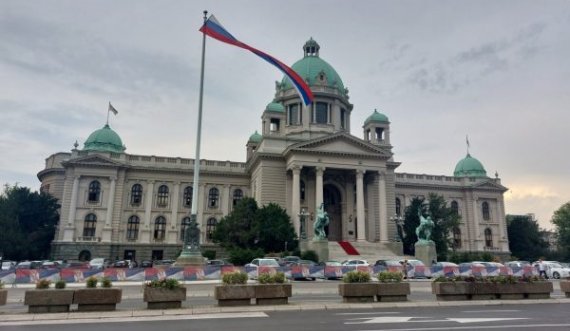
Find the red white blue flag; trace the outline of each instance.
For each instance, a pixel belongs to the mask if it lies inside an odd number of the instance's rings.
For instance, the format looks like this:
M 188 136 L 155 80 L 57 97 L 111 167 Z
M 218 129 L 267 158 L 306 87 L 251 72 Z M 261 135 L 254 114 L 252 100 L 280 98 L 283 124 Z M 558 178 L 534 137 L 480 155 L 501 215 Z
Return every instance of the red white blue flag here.
M 304 103 L 306 106 L 312 103 L 314 98 L 311 90 L 304 80 L 292 69 L 277 59 L 268 54 L 239 41 L 224 28 L 216 19 L 212 14 L 206 21 L 200 30 L 200 31 L 213 38 L 226 43 L 248 50 L 262 58 L 279 69 L 290 79 Z

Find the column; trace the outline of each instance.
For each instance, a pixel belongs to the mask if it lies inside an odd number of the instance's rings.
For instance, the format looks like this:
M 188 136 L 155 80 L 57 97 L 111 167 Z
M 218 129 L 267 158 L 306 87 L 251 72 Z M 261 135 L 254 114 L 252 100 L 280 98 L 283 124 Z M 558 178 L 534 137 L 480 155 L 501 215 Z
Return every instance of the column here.
M 316 199 L 316 209 L 320 208 L 321 205 L 323 201 L 323 175 L 325 168 L 323 167 L 316 167 L 316 185 L 315 189 L 316 189 L 315 193 Z
M 475 247 L 474 248 L 476 251 L 479 250 L 479 240 L 480 236 L 479 223 L 479 216 L 478 218 L 479 211 L 477 203 L 477 200 L 474 196 L 473 199 L 472 205 L 473 213 L 474 232 L 474 236 L 473 241 Z
M 386 174 L 384 173 L 378 172 L 379 184 L 379 204 L 380 212 L 379 216 L 380 220 L 380 239 L 383 243 L 388 241 L 388 228 L 387 207 L 387 203 L 386 198 L 387 200 L 386 187 Z
M 105 223 L 102 233 L 102 242 L 111 242 L 112 228 L 112 219 L 115 199 L 116 181 L 116 177 L 110 177 L 110 187 L 109 194 L 107 202 L 107 207 Z
M 179 221 L 178 217 L 178 213 L 180 197 L 180 182 L 174 182 L 173 192 L 171 198 L 171 203 L 172 201 L 171 208 L 172 206 L 170 221 L 170 226 L 168 232 L 167 242 L 172 244 L 176 244 L 179 236 L 177 230 L 177 225 Z
M 301 166 L 295 165 L 291 168 L 293 176 L 292 189 L 292 205 L 291 210 L 293 221 L 293 225 L 298 238 L 300 238 L 300 223 L 299 219 L 300 209 L 300 178 Z
M 75 228 L 75 221 L 77 204 L 79 185 L 80 176 L 75 176 L 74 178 L 72 190 L 68 219 L 66 227 L 64 229 L 64 234 L 63 241 L 70 242 L 74 240 Z
M 229 212 L 229 207 L 232 202 L 230 196 L 230 186 L 229 184 L 225 184 L 221 195 L 220 203 L 223 215 L 226 216 Z
M 145 213 L 143 222 L 143 226 L 140 232 L 141 232 L 140 242 L 145 243 L 150 243 L 150 239 L 151 227 L 150 229 L 151 221 L 151 215 L 152 205 L 154 190 L 154 181 L 150 180 L 147 183 L 145 201 Z
M 356 177 L 357 199 L 357 241 L 365 241 L 365 221 L 364 200 L 364 187 L 363 182 L 364 170 L 356 170 Z
M 204 208 L 205 204 L 204 201 L 205 197 L 208 192 L 205 192 L 206 185 L 204 184 L 199 184 L 198 187 L 198 193 L 197 209 L 196 214 L 198 226 L 200 228 L 201 234 L 201 243 L 203 243 L 207 242 L 206 233 L 206 220 L 204 220 Z

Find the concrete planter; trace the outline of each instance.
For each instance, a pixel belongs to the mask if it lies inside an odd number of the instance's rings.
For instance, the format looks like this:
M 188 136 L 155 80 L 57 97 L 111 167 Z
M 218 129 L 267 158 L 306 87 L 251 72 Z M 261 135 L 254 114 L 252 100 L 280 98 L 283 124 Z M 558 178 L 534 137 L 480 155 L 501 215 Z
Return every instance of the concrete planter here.
M 560 287 L 561 291 L 565 293 L 565 296 L 568 298 L 570 298 L 570 281 L 566 280 L 561 280 L 560 283 Z
M 488 283 L 466 282 L 432 282 L 432 293 L 435 294 L 438 301 L 475 300 L 486 300 L 501 299 L 505 300 L 514 299 L 543 299 L 550 298 L 550 293 L 553 292 L 553 286 L 551 282 L 520 283 L 510 284 Z
M 255 286 L 255 297 L 257 305 L 267 305 L 288 304 L 288 298 L 292 296 L 292 284 L 259 284 Z
M 37 289 L 33 290 L 29 290 L 25 291 L 24 305 L 28 305 L 28 313 L 54 313 L 69 312 L 74 296 L 74 290 L 62 289 Z
M 218 306 L 231 306 L 250 305 L 251 299 L 255 297 L 255 285 L 220 285 L 215 287 L 215 298 L 218 302 Z
M 154 288 L 146 286 L 144 288 L 143 301 L 147 303 L 147 309 L 164 309 L 181 308 L 181 302 L 186 300 L 186 287 L 181 287 L 173 289 L 159 288 Z
M 378 302 L 392 302 L 407 301 L 407 297 L 410 293 L 410 284 L 406 282 L 401 283 L 377 283 L 377 292 L 376 297 Z
M 340 283 L 339 286 L 339 293 L 343 298 L 343 302 L 348 303 L 363 303 L 374 302 L 374 298 L 378 293 L 378 283 Z
M 121 302 L 122 290 L 118 288 L 85 288 L 75 290 L 73 301 L 74 304 L 78 304 L 78 311 L 112 311 L 116 309 L 116 304 Z
M 0 289 L 0 305 L 6 305 L 7 301 L 7 295 L 8 291 L 5 289 Z

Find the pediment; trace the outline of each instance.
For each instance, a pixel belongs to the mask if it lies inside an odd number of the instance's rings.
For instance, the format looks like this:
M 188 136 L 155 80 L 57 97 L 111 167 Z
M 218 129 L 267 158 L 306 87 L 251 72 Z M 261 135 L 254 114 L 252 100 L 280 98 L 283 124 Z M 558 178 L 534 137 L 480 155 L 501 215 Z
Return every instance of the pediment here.
M 506 191 L 509 189 L 498 183 L 497 184 L 494 180 L 490 179 L 487 181 L 477 183 L 472 186 L 474 188 L 480 189 L 495 190 Z
M 121 162 L 116 161 L 102 155 L 96 154 L 92 154 L 94 155 L 89 155 L 71 159 L 65 162 L 65 165 L 72 165 L 95 166 L 104 166 L 121 167 L 126 165 Z
M 338 133 L 295 144 L 289 147 L 283 154 L 286 154 L 293 152 L 307 152 L 333 154 L 354 155 L 373 157 L 389 158 L 392 156 L 389 147 L 376 146 L 360 139 L 345 133 Z

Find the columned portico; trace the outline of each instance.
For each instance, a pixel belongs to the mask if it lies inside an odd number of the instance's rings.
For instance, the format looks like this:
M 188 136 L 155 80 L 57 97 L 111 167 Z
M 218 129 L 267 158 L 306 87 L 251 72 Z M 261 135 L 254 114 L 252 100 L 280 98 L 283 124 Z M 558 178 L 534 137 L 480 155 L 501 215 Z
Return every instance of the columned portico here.
M 316 210 L 320 207 L 323 201 L 323 176 L 325 168 L 323 167 L 316 167 L 316 193 L 315 198 Z
M 292 216 L 294 228 L 298 238 L 300 236 L 300 222 L 299 218 L 300 210 L 300 177 L 301 167 L 296 165 L 292 167 L 293 180 L 292 185 Z
M 364 174 L 364 170 L 357 169 L 356 172 L 356 198 L 357 206 L 356 204 L 357 212 L 357 241 L 365 241 L 365 221 L 364 198 L 364 185 L 363 180 Z
M 378 188 L 379 192 L 379 204 L 380 210 L 379 209 L 380 216 L 379 214 L 380 226 L 380 242 L 388 242 L 388 230 L 387 207 L 387 203 L 386 180 L 386 174 L 380 171 L 378 172 L 379 186 Z

